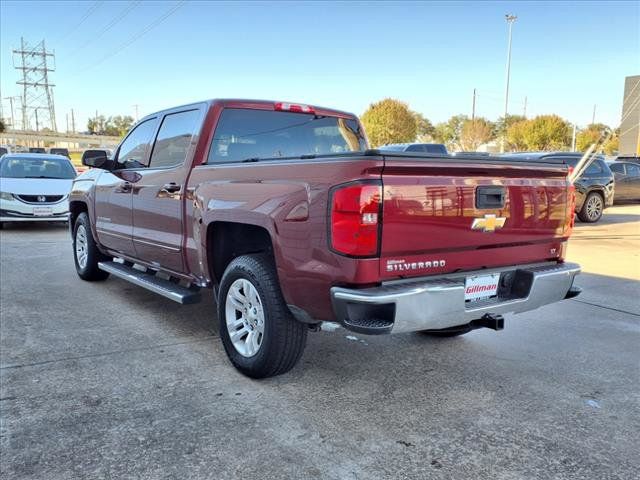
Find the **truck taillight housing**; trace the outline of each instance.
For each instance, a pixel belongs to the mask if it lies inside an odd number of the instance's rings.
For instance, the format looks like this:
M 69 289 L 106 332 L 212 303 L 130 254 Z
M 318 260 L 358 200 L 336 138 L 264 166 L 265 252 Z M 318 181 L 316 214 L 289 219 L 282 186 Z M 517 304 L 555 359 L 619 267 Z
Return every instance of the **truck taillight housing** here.
M 382 185 L 378 182 L 356 182 L 334 187 L 330 192 L 330 236 L 329 240 L 331 249 L 337 253 L 352 257 L 374 257 L 379 255 L 380 243 L 380 231 L 382 211 Z

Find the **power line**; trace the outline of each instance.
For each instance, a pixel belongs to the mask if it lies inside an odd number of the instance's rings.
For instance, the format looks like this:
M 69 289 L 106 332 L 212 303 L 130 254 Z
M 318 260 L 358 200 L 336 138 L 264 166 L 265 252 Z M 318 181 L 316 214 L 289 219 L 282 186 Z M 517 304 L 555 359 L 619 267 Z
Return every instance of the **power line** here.
M 100 31 L 96 34 L 92 35 L 90 39 L 86 42 L 85 42 L 73 51 L 68 57 L 72 57 L 100 38 L 126 17 L 127 15 L 141 3 L 141 0 L 137 0 L 129 3 L 121 12 L 117 15 Z
M 76 25 L 69 29 L 67 29 L 65 34 L 57 40 L 58 44 L 69 37 L 72 34 L 97 10 L 101 5 L 104 1 L 95 1 L 87 10 Z
M 94 64 L 89 66 L 82 70 L 83 72 L 94 68 L 110 58 L 121 52 L 141 37 L 160 24 L 174 13 L 188 1 L 186 0 L 181 0 L 166 12 L 148 25 L 142 30 L 135 34 L 126 41 L 104 56 Z

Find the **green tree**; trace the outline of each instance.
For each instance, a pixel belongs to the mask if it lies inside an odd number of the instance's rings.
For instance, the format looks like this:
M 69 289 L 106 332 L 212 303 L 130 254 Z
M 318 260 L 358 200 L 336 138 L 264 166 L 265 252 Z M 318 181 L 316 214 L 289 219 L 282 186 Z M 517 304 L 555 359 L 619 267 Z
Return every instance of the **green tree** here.
M 509 127 L 510 127 L 516 123 L 526 120 L 525 116 L 521 115 L 513 114 L 515 115 L 507 114 L 506 117 L 499 117 L 497 121 L 495 122 L 494 127 L 495 136 L 500 137 L 505 134 Z
M 133 118 L 130 116 L 116 116 L 114 117 L 110 117 L 106 124 L 105 133 L 106 135 L 117 136 L 124 136 L 130 129 L 134 122 Z
M 103 135 L 105 130 L 107 121 L 103 115 L 102 115 L 89 119 L 87 123 L 87 128 L 92 134 L 99 135 Z
M 100 115 L 100 116 L 89 119 L 87 125 L 87 129 L 94 134 L 99 135 L 120 136 L 124 136 L 134 123 L 132 116 L 117 116 L 105 118 L 104 116 Z
M 476 151 L 479 146 L 489 142 L 494 138 L 494 124 L 485 118 L 479 117 L 472 120 L 468 119 L 463 122 L 460 137 L 460 146 L 463 151 Z
M 4 122 L 1 118 L 0 121 L 0 133 L 4 132 L 6 129 L 6 127 Z
M 609 127 L 601 123 L 587 125 L 585 129 L 580 131 L 576 136 L 576 147 L 577 151 L 583 152 L 587 150 L 592 144 L 596 143 L 609 133 L 610 129 Z
M 569 123 L 557 115 L 542 115 L 530 120 L 519 121 L 507 129 L 507 139 L 512 149 L 521 150 L 537 151 L 564 150 L 570 146 L 571 138 L 571 131 Z
M 508 127 L 506 135 L 506 141 L 508 149 L 512 151 L 523 151 L 527 149 L 527 144 L 525 138 L 525 133 L 528 127 L 528 124 L 526 120 L 523 120 L 512 124 Z
M 463 125 L 469 118 L 465 115 L 460 114 L 460 115 L 453 116 L 446 122 L 440 123 L 435 126 L 435 132 L 434 139 L 440 143 L 444 144 L 451 150 L 458 150 L 462 148 L 460 143 Z
M 604 153 L 608 155 L 613 155 L 618 154 L 619 150 L 619 132 L 615 132 L 609 140 L 604 143 L 603 148 Z
M 421 114 L 417 112 L 412 112 L 416 123 L 416 139 L 421 142 L 430 142 L 433 140 L 435 133 L 435 128 L 431 122 Z
M 391 143 L 401 143 L 414 141 L 416 137 L 417 131 L 416 119 L 406 103 L 391 98 L 387 98 L 379 102 L 371 104 L 361 117 L 362 122 L 364 126 L 372 146 L 376 147 Z

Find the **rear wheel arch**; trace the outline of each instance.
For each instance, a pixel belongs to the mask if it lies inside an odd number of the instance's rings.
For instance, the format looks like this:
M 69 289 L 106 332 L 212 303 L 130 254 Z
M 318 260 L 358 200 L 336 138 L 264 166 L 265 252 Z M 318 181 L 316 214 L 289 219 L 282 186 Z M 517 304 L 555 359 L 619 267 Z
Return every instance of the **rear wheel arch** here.
M 243 255 L 258 254 L 264 254 L 270 256 L 275 261 L 273 242 L 271 234 L 265 227 L 253 224 L 223 221 L 214 221 L 207 226 L 206 237 L 206 244 L 207 260 L 210 278 L 214 285 L 218 286 L 227 267 L 235 258 Z

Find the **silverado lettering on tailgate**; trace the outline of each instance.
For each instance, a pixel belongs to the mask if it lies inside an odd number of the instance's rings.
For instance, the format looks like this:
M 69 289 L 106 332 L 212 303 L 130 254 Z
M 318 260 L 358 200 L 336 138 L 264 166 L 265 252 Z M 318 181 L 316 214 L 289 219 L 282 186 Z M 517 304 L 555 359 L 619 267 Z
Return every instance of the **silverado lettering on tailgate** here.
M 446 263 L 445 260 L 439 259 L 428 260 L 415 262 L 407 262 L 403 259 L 401 260 L 388 260 L 386 268 L 387 272 L 398 271 L 407 271 L 431 268 L 445 267 Z

